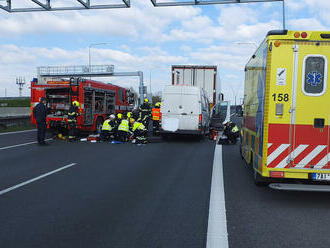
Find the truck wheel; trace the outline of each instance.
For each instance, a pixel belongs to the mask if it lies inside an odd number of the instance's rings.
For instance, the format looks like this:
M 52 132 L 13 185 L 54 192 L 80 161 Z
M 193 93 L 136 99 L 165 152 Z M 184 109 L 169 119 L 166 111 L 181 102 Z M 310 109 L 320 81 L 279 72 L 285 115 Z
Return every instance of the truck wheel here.
M 102 117 L 98 117 L 96 121 L 96 133 L 99 134 L 101 133 L 103 122 L 103 118 Z
M 267 182 L 265 178 L 260 175 L 254 168 L 253 171 L 254 182 L 256 186 L 268 186 L 269 183 Z

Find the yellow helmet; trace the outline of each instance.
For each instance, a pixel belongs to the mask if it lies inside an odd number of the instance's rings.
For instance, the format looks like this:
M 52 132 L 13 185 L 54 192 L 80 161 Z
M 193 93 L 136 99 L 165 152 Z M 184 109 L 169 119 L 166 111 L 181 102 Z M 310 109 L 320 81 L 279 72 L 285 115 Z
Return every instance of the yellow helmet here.
M 73 103 L 73 106 L 77 107 L 81 106 L 80 105 L 78 101 L 73 101 L 72 105 Z
M 130 122 L 132 125 L 135 121 L 135 119 L 134 118 L 130 118 Z
M 155 107 L 159 107 L 160 108 L 161 107 L 161 103 L 159 102 L 158 101 L 155 105 Z
M 146 103 L 150 102 L 149 101 L 148 98 L 145 98 L 144 101 Z
M 118 113 L 117 116 L 118 119 L 122 119 L 122 114 L 120 113 Z
M 132 114 L 131 112 L 127 112 L 127 117 L 130 118 L 131 118 Z

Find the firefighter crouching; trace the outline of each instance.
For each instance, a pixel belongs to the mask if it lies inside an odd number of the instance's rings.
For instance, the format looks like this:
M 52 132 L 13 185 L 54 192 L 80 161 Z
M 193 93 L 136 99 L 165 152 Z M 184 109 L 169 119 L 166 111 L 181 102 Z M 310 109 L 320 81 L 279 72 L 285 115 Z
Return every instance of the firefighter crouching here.
M 129 127 L 129 122 L 126 117 L 126 119 L 122 119 L 118 127 L 117 135 L 117 139 L 122 142 L 126 142 L 131 135 L 131 133 Z
M 136 121 L 132 118 L 131 118 L 130 122 L 132 126 L 132 130 L 136 145 L 137 144 L 146 144 L 147 142 L 147 137 L 146 137 L 148 132 L 146 128 L 143 124 L 143 123 Z
M 145 97 L 144 102 L 139 108 L 139 116 L 138 121 L 144 124 L 144 126 L 145 126 L 147 130 L 149 126 L 149 121 L 151 117 L 151 107 L 149 103 L 147 97 L 146 99 Z
M 77 131 L 77 125 L 76 127 L 77 121 L 77 117 L 79 116 L 79 112 L 78 108 L 80 104 L 79 103 L 78 101 L 74 101 L 70 107 L 68 113 L 69 134 L 69 136 L 68 137 L 70 142 L 76 139 Z
M 111 114 L 108 119 L 106 119 L 103 123 L 101 132 L 100 137 L 101 141 L 111 141 L 114 139 L 115 135 L 115 129 L 116 125 L 115 120 L 115 115 Z
M 161 103 L 159 102 L 158 101 L 155 105 L 155 106 L 152 110 L 153 129 L 153 133 L 154 135 L 158 135 L 160 130 L 161 113 L 160 112 Z
M 236 144 L 237 140 L 237 139 L 239 136 L 239 130 L 238 126 L 234 123 L 230 121 L 227 121 L 225 124 L 225 128 L 223 134 L 227 136 L 227 138 L 226 140 L 222 139 L 219 140 L 219 144 Z

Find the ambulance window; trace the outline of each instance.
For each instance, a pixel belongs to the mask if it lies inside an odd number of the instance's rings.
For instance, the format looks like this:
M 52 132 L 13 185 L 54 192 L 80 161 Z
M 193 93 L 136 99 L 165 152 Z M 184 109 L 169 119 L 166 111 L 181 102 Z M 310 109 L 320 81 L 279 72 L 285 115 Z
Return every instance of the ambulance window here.
M 326 58 L 320 55 L 310 55 L 306 57 L 305 56 L 304 65 L 304 77 L 303 92 L 307 95 L 317 96 L 322 95 L 325 91 L 326 87 L 327 67 L 327 63 Z

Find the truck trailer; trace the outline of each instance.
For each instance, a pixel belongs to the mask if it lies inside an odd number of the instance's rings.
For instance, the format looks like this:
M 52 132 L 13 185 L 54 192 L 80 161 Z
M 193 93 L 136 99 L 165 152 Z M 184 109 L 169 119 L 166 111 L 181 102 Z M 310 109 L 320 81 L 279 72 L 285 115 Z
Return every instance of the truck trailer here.
M 216 96 L 217 98 L 217 90 L 219 91 L 220 84 L 219 79 L 217 72 L 218 72 L 217 66 L 193 65 L 172 65 L 172 85 L 182 85 L 195 86 L 203 89 L 206 91 L 209 103 L 211 108 L 215 105 L 217 101 Z
M 80 114 L 77 120 L 77 129 L 81 131 L 91 132 L 100 131 L 104 120 L 109 114 L 122 113 L 133 110 L 134 104 L 134 94 L 130 92 L 130 90 L 115 85 L 102 83 L 102 82 L 78 78 L 72 78 L 69 80 L 65 79 L 61 80 L 60 79 L 50 80 L 44 82 L 38 83 L 38 79 L 34 79 L 31 83 L 31 123 L 35 125 L 36 121 L 33 115 L 33 107 L 39 102 L 41 97 L 45 97 L 47 100 L 47 106 L 48 112 L 46 120 L 47 122 L 47 127 L 54 132 L 65 132 L 69 129 L 68 120 L 68 111 L 73 101 L 78 101 L 80 104 L 79 110 Z
M 272 186 L 284 189 L 298 189 L 292 185 L 280 186 L 278 182 L 299 181 L 308 182 L 313 184 L 304 184 L 298 188 L 315 187 L 320 186 L 318 182 L 330 182 L 329 145 L 330 93 L 327 75 L 329 67 L 327 62 L 330 57 L 330 32 L 308 31 L 297 31 L 280 30 L 269 32 L 264 40 L 246 65 L 245 70 L 244 112 L 242 128 L 241 146 L 240 148 L 242 157 L 253 167 L 255 184 L 264 184 L 275 182 Z

